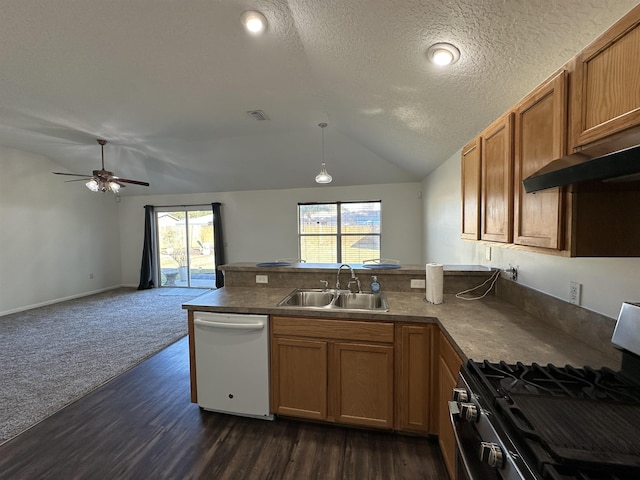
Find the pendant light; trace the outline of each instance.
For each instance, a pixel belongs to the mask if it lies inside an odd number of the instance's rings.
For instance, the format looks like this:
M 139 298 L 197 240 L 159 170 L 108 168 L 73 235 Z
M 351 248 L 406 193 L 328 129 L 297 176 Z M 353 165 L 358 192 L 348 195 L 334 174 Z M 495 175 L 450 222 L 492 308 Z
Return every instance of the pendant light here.
M 322 130 L 322 165 L 320 173 L 315 177 L 316 183 L 323 184 L 327 184 L 332 182 L 332 176 L 327 172 L 325 163 L 324 152 L 324 128 L 327 127 L 327 123 L 320 123 L 319 126 Z

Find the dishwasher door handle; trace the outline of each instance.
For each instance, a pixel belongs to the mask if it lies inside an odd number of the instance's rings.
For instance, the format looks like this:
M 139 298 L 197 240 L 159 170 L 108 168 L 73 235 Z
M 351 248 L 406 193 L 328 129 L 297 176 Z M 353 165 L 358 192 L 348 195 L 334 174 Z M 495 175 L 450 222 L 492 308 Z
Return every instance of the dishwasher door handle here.
M 263 322 L 256 322 L 236 323 L 224 322 L 212 321 L 195 318 L 193 324 L 201 326 L 215 328 L 231 329 L 242 330 L 260 330 L 264 329 L 265 323 Z

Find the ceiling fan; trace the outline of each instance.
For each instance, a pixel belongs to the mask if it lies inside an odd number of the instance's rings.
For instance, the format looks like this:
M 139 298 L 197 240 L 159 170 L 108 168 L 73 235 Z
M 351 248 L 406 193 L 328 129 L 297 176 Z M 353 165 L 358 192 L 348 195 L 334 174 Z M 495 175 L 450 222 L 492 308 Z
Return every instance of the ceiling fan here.
M 52 172 L 52 174 L 82 177 L 84 178 L 66 181 L 68 182 L 89 180 L 85 185 L 92 191 L 96 192 L 100 191 L 103 192 L 110 191 L 114 193 L 117 193 L 121 187 L 125 187 L 125 183 L 145 186 L 149 186 L 149 183 L 140 181 L 122 178 L 115 175 L 110 171 L 104 170 L 104 146 L 108 141 L 101 139 L 97 139 L 98 144 L 101 145 L 102 155 L 102 165 L 100 170 L 94 170 L 92 176 L 78 174 L 59 172 Z

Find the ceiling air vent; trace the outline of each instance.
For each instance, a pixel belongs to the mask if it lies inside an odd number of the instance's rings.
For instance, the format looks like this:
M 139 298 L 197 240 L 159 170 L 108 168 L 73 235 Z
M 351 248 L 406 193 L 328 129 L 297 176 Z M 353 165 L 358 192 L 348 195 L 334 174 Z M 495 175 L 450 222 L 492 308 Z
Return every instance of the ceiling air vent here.
M 255 120 L 260 121 L 270 120 L 269 119 L 269 117 L 261 110 L 255 110 L 253 111 L 248 111 L 247 114 Z

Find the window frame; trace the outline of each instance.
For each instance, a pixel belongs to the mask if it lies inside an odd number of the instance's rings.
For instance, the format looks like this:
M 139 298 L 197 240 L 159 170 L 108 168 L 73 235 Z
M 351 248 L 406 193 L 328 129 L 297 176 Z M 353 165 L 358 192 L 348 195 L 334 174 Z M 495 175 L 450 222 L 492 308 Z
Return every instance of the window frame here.
M 353 201 L 334 201 L 312 202 L 298 202 L 297 207 L 298 250 L 298 256 L 302 259 L 302 237 L 335 237 L 336 241 L 336 263 L 343 263 L 342 254 L 342 241 L 344 237 L 363 235 L 374 237 L 377 236 L 379 245 L 378 254 L 379 258 L 382 250 L 382 200 L 357 200 Z M 379 204 L 379 220 L 380 224 L 378 233 L 358 234 L 342 233 L 342 210 L 341 206 L 345 204 Z M 305 234 L 301 232 L 300 214 L 302 206 L 310 206 L 313 205 L 327 205 L 336 206 L 336 233 L 329 233 L 321 234 L 317 233 L 311 234 Z

